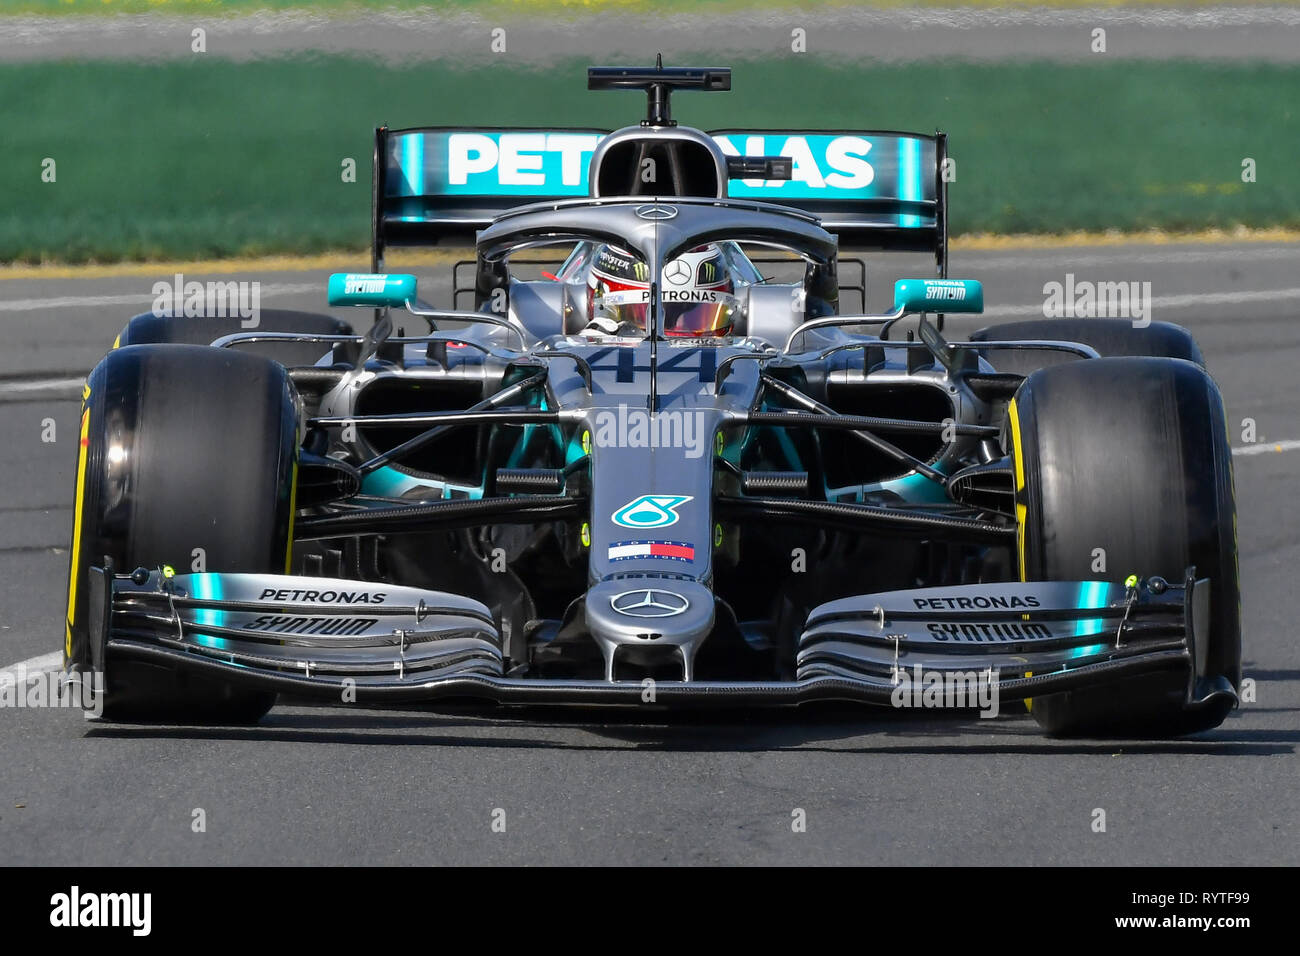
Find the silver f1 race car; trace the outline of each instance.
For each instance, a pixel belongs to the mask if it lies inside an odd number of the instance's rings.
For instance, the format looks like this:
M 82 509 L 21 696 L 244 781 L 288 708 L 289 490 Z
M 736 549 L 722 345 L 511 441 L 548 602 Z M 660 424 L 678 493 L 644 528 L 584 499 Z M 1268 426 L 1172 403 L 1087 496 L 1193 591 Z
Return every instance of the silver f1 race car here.
M 1189 334 L 1172 324 L 1058 319 L 991 327 L 958 342 L 944 338 L 944 316 L 983 311 L 981 284 L 947 277 L 945 137 L 881 131 L 696 131 L 671 120 L 672 91 L 730 89 L 728 69 L 590 69 L 589 88 L 645 90 L 647 118 L 622 130 L 378 129 L 375 138 L 372 272 L 331 276 L 328 303 L 374 311 L 366 333 L 325 314 L 264 310 L 255 329 L 213 315 L 145 314 L 132 319 L 85 385 L 64 653 L 68 681 L 99 677 L 109 719 L 256 721 L 284 694 L 339 702 L 404 703 L 481 699 L 506 704 L 756 707 L 826 700 L 973 707 L 975 686 L 1021 701 L 1049 733 L 1164 737 L 1216 727 L 1236 704 L 1241 657 L 1233 482 L 1222 400 Z M 846 313 L 844 300 L 866 290 L 841 281 L 849 248 L 933 253 L 937 277 L 898 280 L 888 314 Z M 416 277 L 384 271 L 388 247 L 456 242 L 470 234 L 476 254 L 455 269 L 454 309 L 435 309 L 419 299 Z

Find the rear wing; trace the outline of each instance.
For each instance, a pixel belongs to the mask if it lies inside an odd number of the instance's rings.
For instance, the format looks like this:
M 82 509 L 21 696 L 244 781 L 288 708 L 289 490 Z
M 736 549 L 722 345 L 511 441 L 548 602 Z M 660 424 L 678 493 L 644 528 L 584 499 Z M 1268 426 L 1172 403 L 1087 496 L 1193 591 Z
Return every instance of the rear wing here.
M 375 132 L 372 205 L 372 269 L 380 271 L 386 246 L 472 244 L 475 232 L 487 226 L 500 213 L 531 202 L 587 196 L 587 166 L 598 142 L 609 131 L 592 129 L 420 128 L 392 130 L 382 127 Z
M 376 129 L 372 205 L 372 270 L 381 271 L 387 246 L 472 244 L 475 232 L 509 209 L 532 202 L 588 196 L 590 158 L 607 131 L 594 129 L 477 128 Z M 947 137 L 889 131 L 775 131 L 726 129 L 708 133 L 725 157 L 788 157 L 791 161 L 790 179 L 732 179 L 728 195 L 788 205 L 820 217 L 826 230 L 837 233 L 843 247 L 935 253 L 940 275 L 946 275 L 947 245 L 946 183 L 942 177 Z
M 817 131 L 714 130 L 709 133 L 728 156 L 780 155 L 792 159 L 792 175 L 790 181 L 741 179 L 730 181 L 729 196 L 787 205 L 820 217 L 822 227 L 838 235 L 842 247 L 934 253 L 942 275 L 946 276 L 947 226 L 947 195 L 943 172 L 947 146 L 947 134 L 927 135 L 893 131 Z

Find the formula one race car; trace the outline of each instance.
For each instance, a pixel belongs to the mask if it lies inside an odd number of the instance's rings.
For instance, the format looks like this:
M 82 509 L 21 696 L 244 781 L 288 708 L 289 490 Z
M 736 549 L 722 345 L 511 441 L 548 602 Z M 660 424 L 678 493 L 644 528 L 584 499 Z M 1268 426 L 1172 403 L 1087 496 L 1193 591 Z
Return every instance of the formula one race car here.
M 981 284 L 947 277 L 945 137 L 889 132 L 695 131 L 671 120 L 672 91 L 730 89 L 727 69 L 591 69 L 589 88 L 646 90 L 647 119 L 622 130 L 376 130 L 372 272 L 331 276 L 328 303 L 375 310 L 365 335 L 326 315 L 264 310 L 257 326 L 211 316 L 147 314 L 133 318 L 86 384 L 64 655 L 69 681 L 102 674 L 104 715 L 114 719 L 258 720 L 282 693 L 339 702 L 410 703 L 453 699 L 649 707 L 790 705 L 820 700 L 972 707 L 976 688 L 1023 701 L 1049 733 L 1166 736 L 1216 727 L 1235 705 L 1241 658 L 1234 502 L 1223 402 L 1189 335 L 1171 324 L 1059 319 L 994 327 L 957 342 L 943 336 L 945 314 L 982 312 Z M 899 280 L 888 314 L 845 314 L 842 299 L 864 289 L 839 281 L 847 247 L 933 252 L 939 277 Z M 472 296 L 473 309 L 434 309 L 418 298 L 416 277 L 384 272 L 386 248 L 453 241 L 473 233 L 476 255 L 456 269 L 452 304 Z

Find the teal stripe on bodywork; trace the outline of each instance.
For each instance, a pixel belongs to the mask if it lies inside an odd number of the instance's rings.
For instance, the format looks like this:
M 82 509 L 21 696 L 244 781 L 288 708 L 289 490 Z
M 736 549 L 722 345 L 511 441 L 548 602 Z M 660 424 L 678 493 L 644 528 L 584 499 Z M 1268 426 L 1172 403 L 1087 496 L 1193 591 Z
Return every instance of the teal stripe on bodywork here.
M 898 141 L 899 186 L 900 198 L 906 201 L 922 201 L 921 178 L 921 142 L 913 138 L 903 138 Z M 921 217 L 912 215 L 899 215 L 899 226 L 906 228 L 915 228 L 921 225 Z
M 581 439 L 581 434 L 579 433 L 572 438 L 565 449 L 565 462 L 566 466 L 571 465 L 587 456 L 583 449 Z
M 384 466 L 365 476 L 362 486 L 362 494 L 384 497 L 401 497 L 416 489 L 432 492 L 428 497 L 439 498 L 451 498 L 453 492 L 461 492 L 471 499 L 482 499 L 484 489 L 480 486 L 463 486 L 431 479 L 424 479 L 404 474 L 388 466 Z
M 1109 584 L 1105 582 L 1084 582 L 1080 587 L 1076 605 L 1081 609 L 1092 609 L 1105 607 L 1108 602 Z M 1091 618 L 1077 621 L 1075 631 L 1077 637 L 1100 633 L 1105 625 L 1102 618 Z M 1076 658 L 1092 656 L 1106 650 L 1107 644 L 1097 644 L 1072 649 L 1071 656 Z
M 203 572 L 191 576 L 193 596 L 201 600 L 221 601 L 223 596 L 220 574 Z M 225 611 L 212 609 L 199 609 L 196 613 L 195 626 L 222 626 L 225 622 Z M 197 634 L 194 640 L 205 646 L 221 649 L 227 647 L 224 639 L 210 635 Z
M 900 477 L 883 482 L 826 489 L 827 500 L 843 500 L 842 496 L 850 492 L 855 494 L 855 499 L 859 504 L 870 494 L 881 492 L 889 492 L 897 495 L 909 504 L 939 504 L 951 502 L 942 485 L 917 472 L 913 472 Z
M 1093 609 L 1106 607 L 1106 593 L 1109 586 L 1104 582 L 1085 582 L 1080 587 L 1077 605 L 1080 609 Z M 1102 619 L 1082 619 L 1076 623 L 1076 636 L 1082 636 L 1100 631 L 1102 627 Z
M 406 135 L 402 137 L 400 163 L 405 183 L 406 195 L 419 197 L 424 195 L 424 135 Z

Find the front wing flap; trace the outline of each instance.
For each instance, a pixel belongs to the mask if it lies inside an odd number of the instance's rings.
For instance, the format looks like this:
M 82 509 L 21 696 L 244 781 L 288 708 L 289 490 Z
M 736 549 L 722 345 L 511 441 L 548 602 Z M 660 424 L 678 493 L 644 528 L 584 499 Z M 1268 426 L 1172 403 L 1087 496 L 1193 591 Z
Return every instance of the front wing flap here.
M 1036 582 L 919 589 L 855 596 L 815 608 L 798 643 L 796 679 L 784 681 L 659 681 L 650 694 L 642 681 L 556 680 L 505 676 L 500 637 L 488 608 L 474 600 L 450 594 L 372 582 L 274 575 L 208 573 L 177 575 L 141 569 L 129 575 L 91 568 L 91 664 L 111 681 L 113 660 L 133 660 L 190 670 L 235 683 L 339 702 L 414 703 L 450 698 L 476 698 L 509 704 L 564 704 L 692 706 L 787 706 L 830 699 L 896 707 L 900 685 L 933 674 L 977 679 L 1006 701 L 1089 686 L 1142 673 L 1181 672 L 1187 675 L 1187 702 L 1192 707 L 1233 691 L 1227 680 L 1204 674 L 1209 584 L 1190 569 L 1181 586 L 1155 578 L 1122 586 L 1100 582 Z
M 299 676 L 322 681 L 336 690 L 345 679 L 355 687 L 402 686 L 412 681 L 468 674 L 500 675 L 504 669 L 499 637 L 488 609 L 478 602 L 456 595 L 377 583 L 279 575 L 202 573 L 173 575 L 158 571 L 121 576 L 95 567 L 91 579 L 91 598 L 102 611 L 91 627 L 92 662 L 98 671 L 116 655 L 197 664 L 212 662 L 267 676 Z M 165 656 L 130 653 L 134 647 L 166 652 Z
M 800 680 L 830 677 L 896 686 L 901 682 L 977 672 L 1007 699 L 1022 699 L 1122 676 L 1167 670 L 1187 673 L 1189 705 L 1203 703 L 1209 696 L 1232 691 L 1227 681 L 1206 674 L 1210 584 L 1189 568 L 1179 586 L 1157 577 L 1141 580 L 1131 576 L 1124 585 L 1096 581 L 983 584 L 905 590 L 856 596 L 821 605 L 811 613 L 798 645 L 797 675 Z

